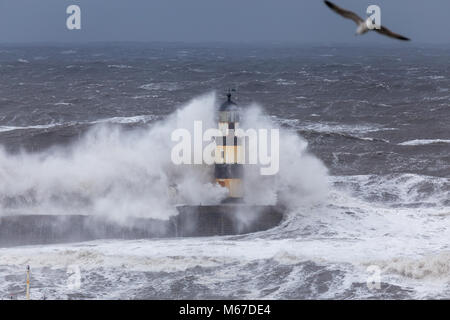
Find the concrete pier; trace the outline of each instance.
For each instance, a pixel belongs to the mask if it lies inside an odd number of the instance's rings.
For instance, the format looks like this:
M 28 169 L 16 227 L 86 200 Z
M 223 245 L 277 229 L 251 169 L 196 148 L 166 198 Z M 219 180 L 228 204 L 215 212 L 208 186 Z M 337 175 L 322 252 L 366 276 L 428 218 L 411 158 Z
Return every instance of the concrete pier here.
M 209 206 L 177 206 L 179 214 L 167 220 L 162 220 L 139 218 L 128 218 L 125 223 L 120 223 L 100 217 L 81 215 L 28 215 L 6 216 L 0 217 L 0 247 L 6 247 L 20 245 L 27 245 L 74 242 L 102 239 L 133 239 L 212 236 L 243 234 L 266 230 L 278 225 L 283 220 L 283 208 L 276 206 L 257 206 L 241 204 L 225 204 Z

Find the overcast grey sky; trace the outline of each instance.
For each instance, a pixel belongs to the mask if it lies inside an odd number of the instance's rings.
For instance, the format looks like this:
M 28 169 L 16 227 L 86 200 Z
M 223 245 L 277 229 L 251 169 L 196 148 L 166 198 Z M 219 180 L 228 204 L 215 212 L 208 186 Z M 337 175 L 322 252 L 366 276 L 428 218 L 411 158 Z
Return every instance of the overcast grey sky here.
M 330 43 L 364 43 L 373 42 L 392 43 L 392 39 L 386 38 L 374 33 L 360 38 L 354 36 L 355 26 L 352 21 L 343 19 L 334 13 L 324 5 L 322 0 L 0 0 L 0 42 L 71 42 L 104 41 L 176 41 L 195 42 L 214 41 L 253 42 L 270 41 L 303 43 L 307 42 Z M 417 43 L 450 43 L 450 0 L 333 0 L 336 4 L 354 11 L 364 18 L 367 5 L 374 4 L 381 6 L 381 23 L 389 28 L 410 38 Z M 66 8 L 73 3 L 81 7 L 82 30 L 69 31 L 66 27 Z

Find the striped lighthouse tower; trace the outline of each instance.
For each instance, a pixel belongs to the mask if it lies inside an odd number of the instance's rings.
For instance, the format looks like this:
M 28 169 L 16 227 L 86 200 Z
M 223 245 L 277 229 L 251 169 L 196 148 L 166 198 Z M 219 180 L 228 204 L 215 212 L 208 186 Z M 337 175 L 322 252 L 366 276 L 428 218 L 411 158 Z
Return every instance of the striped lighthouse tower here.
M 231 92 L 229 91 L 227 95 L 227 100 L 220 106 L 218 114 L 218 126 L 222 136 L 216 138 L 215 167 L 215 176 L 216 182 L 225 187 L 229 190 L 228 198 L 223 202 L 243 202 L 243 187 L 242 183 L 243 171 L 243 154 L 242 138 L 235 136 L 235 131 L 239 125 L 239 110 L 237 106 L 231 99 Z

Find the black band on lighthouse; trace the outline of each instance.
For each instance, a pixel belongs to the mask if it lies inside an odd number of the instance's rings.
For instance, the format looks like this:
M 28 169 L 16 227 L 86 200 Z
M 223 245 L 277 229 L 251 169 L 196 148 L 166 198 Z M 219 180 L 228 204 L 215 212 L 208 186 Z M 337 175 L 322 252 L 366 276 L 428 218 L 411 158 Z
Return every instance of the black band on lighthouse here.
M 215 178 L 218 179 L 238 179 L 242 178 L 243 174 L 243 165 L 241 164 L 216 164 L 215 167 Z
M 235 146 L 242 145 L 242 139 L 240 139 L 236 136 L 217 136 L 215 139 L 216 145 L 219 146 Z M 228 142 L 227 140 L 228 138 Z

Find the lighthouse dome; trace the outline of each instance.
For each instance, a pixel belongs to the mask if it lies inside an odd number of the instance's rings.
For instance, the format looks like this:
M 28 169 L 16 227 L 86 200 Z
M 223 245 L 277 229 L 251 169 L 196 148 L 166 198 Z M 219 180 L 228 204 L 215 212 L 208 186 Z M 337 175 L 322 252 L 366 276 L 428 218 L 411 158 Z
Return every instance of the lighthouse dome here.
M 229 92 L 227 95 L 227 101 L 221 104 L 219 111 L 221 112 L 224 111 L 237 111 L 238 109 L 236 103 L 231 100 L 231 95 Z
M 227 94 L 227 101 L 221 104 L 220 108 L 219 109 L 219 122 L 229 122 L 227 123 L 233 122 L 231 123 L 239 122 L 239 109 L 236 103 L 234 103 L 231 99 L 231 93 Z

